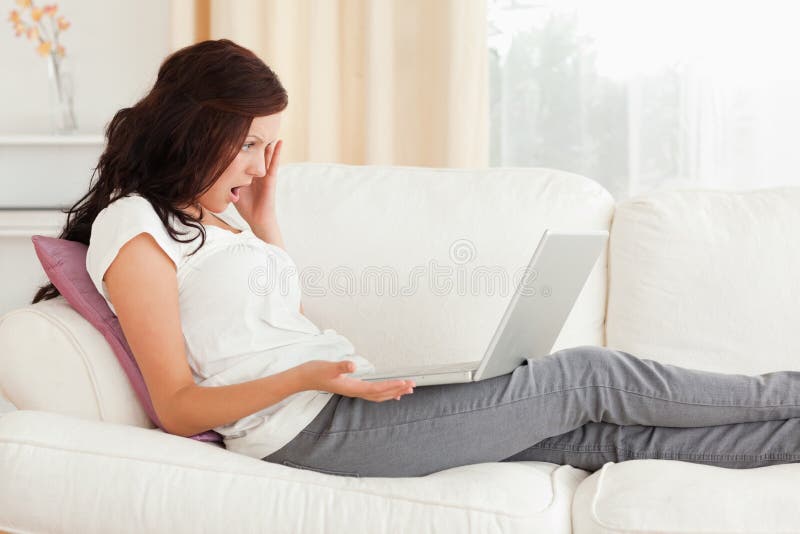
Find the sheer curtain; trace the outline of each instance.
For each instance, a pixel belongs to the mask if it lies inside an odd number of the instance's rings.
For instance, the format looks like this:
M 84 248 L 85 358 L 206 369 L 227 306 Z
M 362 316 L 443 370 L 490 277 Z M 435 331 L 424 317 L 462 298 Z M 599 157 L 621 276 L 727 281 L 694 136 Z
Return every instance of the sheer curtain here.
M 795 134 L 800 123 L 800 71 L 795 67 L 800 34 L 796 29 L 798 9 L 793 2 L 750 2 L 607 0 L 600 2 L 489 0 L 490 164 L 494 166 L 546 166 L 579 173 L 599 181 L 619 200 L 650 190 L 677 187 L 744 189 L 783 185 L 800 185 L 800 150 L 795 145 Z

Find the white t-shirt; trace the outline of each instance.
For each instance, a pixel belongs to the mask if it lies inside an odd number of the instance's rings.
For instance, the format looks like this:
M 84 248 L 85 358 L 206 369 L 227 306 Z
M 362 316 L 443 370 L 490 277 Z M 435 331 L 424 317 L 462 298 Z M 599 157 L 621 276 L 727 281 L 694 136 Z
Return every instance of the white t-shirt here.
M 301 292 L 297 267 L 286 251 L 255 236 L 232 203 L 225 212 L 215 214 L 242 233 L 234 233 L 216 226 L 206 225 L 206 242 L 195 255 L 187 256 L 200 244 L 200 239 L 183 244 L 171 238 L 149 201 L 136 193 L 117 200 L 100 212 L 93 223 L 85 265 L 93 282 L 115 313 L 103 277 L 121 247 L 130 239 L 143 232 L 150 234 L 176 265 L 181 325 L 189 364 L 195 381 L 199 386 L 221 386 L 244 382 L 280 372 L 310 360 L 351 360 L 357 365 L 353 377 L 375 370 L 368 360 L 357 354 L 348 339 L 331 329 L 321 330 L 299 311 Z M 260 459 L 280 449 L 314 419 L 331 397 L 332 393 L 308 390 L 291 395 L 280 402 L 230 424 L 213 428 L 222 435 L 227 449 Z M 191 232 L 180 237 L 186 239 L 200 232 L 170 215 L 173 227 Z

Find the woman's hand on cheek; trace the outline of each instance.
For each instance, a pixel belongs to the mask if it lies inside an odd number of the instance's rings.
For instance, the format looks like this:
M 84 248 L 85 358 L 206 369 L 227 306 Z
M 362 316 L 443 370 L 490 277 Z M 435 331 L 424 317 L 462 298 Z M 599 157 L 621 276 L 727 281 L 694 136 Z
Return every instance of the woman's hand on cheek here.
M 251 227 L 264 225 L 270 223 L 275 218 L 275 195 L 278 169 L 280 162 L 280 155 L 282 147 L 282 140 L 278 140 L 267 148 L 264 154 L 267 172 L 263 177 L 254 177 L 250 186 L 239 188 L 239 199 L 236 203 L 237 210 Z

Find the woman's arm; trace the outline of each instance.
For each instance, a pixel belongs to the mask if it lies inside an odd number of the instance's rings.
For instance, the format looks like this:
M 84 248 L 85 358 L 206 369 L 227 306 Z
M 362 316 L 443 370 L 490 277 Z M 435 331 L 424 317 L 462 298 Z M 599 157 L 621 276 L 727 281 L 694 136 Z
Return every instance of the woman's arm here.
M 309 389 L 295 367 L 285 371 L 250 381 L 231 385 L 210 387 L 191 384 L 178 391 L 172 398 L 170 414 L 171 421 L 168 427 L 170 433 L 188 437 L 219 426 L 225 425 L 259 411 L 266 407 L 276 404 L 290 395 Z
M 265 242 L 276 245 L 285 250 L 285 248 L 277 219 L 276 200 L 276 189 L 277 175 L 283 143 L 281 139 L 267 146 L 264 154 L 266 169 L 266 174 L 262 177 L 254 177 L 251 185 L 240 190 L 240 196 L 236 208 L 239 213 L 250 226 L 254 234 Z
M 128 241 L 119 251 L 104 275 L 109 294 L 124 334 L 141 371 L 157 415 L 164 428 L 171 433 L 188 436 L 230 423 L 274 404 L 296 392 L 312 388 L 307 378 L 290 369 L 281 373 L 234 385 L 217 387 L 200 387 L 194 381 L 188 361 L 180 321 L 176 268 L 172 261 L 149 234 L 141 233 Z
M 272 215 L 267 222 L 260 224 L 251 224 L 251 229 L 255 235 L 265 242 L 276 245 L 285 250 L 286 250 L 278 223 L 276 215 Z
M 278 246 L 285 251 L 286 249 L 277 219 L 275 204 L 276 181 L 283 141 L 278 140 L 268 146 L 265 153 L 265 160 L 267 172 L 264 177 L 255 178 L 250 186 L 241 190 L 237 210 L 249 225 L 252 232 L 264 242 Z M 298 311 L 303 314 L 302 303 Z
M 251 229 L 255 235 L 265 242 L 276 245 L 286 251 L 283 241 L 281 232 L 277 222 L 277 218 L 273 216 L 273 220 L 269 223 L 259 226 L 251 226 Z M 301 302 L 299 309 L 300 314 L 304 314 L 302 303 Z

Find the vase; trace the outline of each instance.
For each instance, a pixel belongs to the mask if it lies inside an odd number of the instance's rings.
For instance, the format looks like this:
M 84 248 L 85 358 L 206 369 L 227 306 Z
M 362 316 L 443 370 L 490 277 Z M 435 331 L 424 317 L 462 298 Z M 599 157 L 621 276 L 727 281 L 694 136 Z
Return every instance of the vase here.
M 58 57 L 54 52 L 48 56 L 48 70 L 51 128 L 54 134 L 60 135 L 77 133 L 77 123 L 74 111 L 74 91 L 73 70 L 71 61 L 65 57 Z

